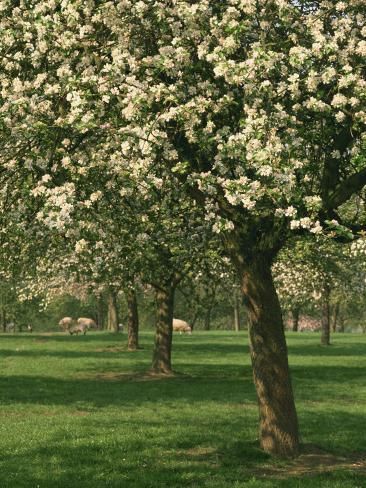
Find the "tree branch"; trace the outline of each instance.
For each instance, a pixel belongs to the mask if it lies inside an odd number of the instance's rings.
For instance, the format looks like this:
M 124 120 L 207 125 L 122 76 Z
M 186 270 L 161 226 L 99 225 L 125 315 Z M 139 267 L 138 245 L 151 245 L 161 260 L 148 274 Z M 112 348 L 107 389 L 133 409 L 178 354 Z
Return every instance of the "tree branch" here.
M 360 171 L 350 176 L 345 180 L 341 182 L 332 194 L 331 193 L 325 203 L 327 210 L 335 209 L 350 199 L 352 195 L 356 194 L 363 189 L 366 185 L 366 167 Z

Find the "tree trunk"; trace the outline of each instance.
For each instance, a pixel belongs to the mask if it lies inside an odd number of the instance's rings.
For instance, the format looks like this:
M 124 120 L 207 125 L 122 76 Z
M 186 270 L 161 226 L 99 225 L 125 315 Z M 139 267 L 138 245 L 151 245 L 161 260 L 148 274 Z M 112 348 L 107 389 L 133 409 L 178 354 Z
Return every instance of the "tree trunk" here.
M 206 312 L 204 320 L 204 330 L 208 331 L 209 329 L 210 331 L 211 317 L 211 308 L 210 306 Z
M 139 346 L 138 342 L 139 322 L 138 311 L 138 307 L 136 293 L 134 289 L 128 289 L 126 292 L 128 312 L 127 324 L 128 334 L 128 350 L 133 351 L 137 350 Z
M 171 285 L 164 286 L 155 288 L 156 302 L 156 326 L 155 341 L 151 371 L 157 374 L 172 374 L 171 360 L 172 334 L 173 331 L 172 326 L 173 318 L 174 298 L 175 288 Z
M 343 315 L 341 313 L 339 316 L 339 332 L 344 333 L 345 331 L 345 320 Z
M 104 303 L 103 296 L 98 296 L 97 299 L 97 324 L 99 329 L 102 330 L 104 327 Z
M 322 305 L 321 334 L 321 344 L 328 346 L 330 345 L 330 305 L 329 301 L 330 293 L 328 288 L 326 288 L 324 294 Z
M 234 310 L 234 330 L 237 332 L 241 331 L 240 330 L 240 311 L 239 300 L 237 296 L 238 295 L 235 295 Z
M 332 317 L 332 331 L 335 332 L 336 332 L 337 328 L 339 315 L 340 307 L 340 303 L 341 302 L 337 301 L 334 306 Z
M 190 322 L 191 330 L 193 331 L 199 314 L 198 311 L 196 311 L 193 318 Z
M 110 331 L 117 332 L 119 331 L 118 320 L 117 298 L 115 291 L 110 291 L 108 297 L 108 318 L 107 329 Z
M 292 329 L 295 333 L 296 332 L 298 331 L 299 319 L 300 314 L 300 310 L 298 307 L 291 309 L 292 319 Z
M 250 346 L 254 380 L 258 399 L 260 423 L 259 430 L 260 444 L 263 450 L 271 454 L 286 457 L 291 457 L 297 455 L 299 451 L 299 439 L 297 415 L 294 400 L 288 363 L 288 354 L 280 305 L 273 282 L 271 271 L 271 260 L 265 256 L 261 255 L 245 263 L 242 257 L 238 256 L 236 260 L 242 276 L 242 288 L 248 310 Z
M 6 331 L 6 312 L 5 307 L 3 307 L 1 313 L 1 318 L 3 330 L 4 334 Z

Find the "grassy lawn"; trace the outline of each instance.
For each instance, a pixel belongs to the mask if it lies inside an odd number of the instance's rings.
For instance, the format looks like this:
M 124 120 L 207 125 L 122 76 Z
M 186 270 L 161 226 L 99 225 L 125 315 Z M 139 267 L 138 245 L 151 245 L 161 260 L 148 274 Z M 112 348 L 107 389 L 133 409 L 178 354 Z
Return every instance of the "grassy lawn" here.
M 258 415 L 249 359 L 246 333 L 216 332 L 197 332 L 191 336 L 175 335 L 172 362 L 178 374 L 174 378 L 158 379 L 145 375 L 151 360 L 153 335 L 150 331 L 140 334 L 143 350 L 133 353 L 125 351 L 126 336 L 92 332 L 86 336 L 7 334 L 0 335 L 0 488 L 137 487 L 145 488 L 178 487 L 216 488 L 263 487 L 306 487 L 353 488 L 366 487 L 366 335 L 334 335 L 332 347 L 321 348 L 319 334 L 288 334 L 290 359 L 304 452 L 298 460 L 286 462 L 270 459 L 258 449 L 255 441 Z

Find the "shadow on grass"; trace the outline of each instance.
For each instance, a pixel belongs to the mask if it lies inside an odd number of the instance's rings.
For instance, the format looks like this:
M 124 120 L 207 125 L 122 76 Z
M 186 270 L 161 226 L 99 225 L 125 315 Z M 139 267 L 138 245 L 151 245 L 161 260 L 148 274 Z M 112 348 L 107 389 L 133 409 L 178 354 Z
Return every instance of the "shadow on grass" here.
M 98 333 L 93 332 L 86 335 L 82 335 L 78 336 L 58 333 L 46 334 L 13 334 L 0 335 L 0 346 L 14 342 L 22 342 L 28 346 L 45 344 L 50 345 L 59 343 L 74 346 L 80 344 L 86 346 L 95 344 L 100 346 L 104 343 L 113 344 L 117 344 L 123 348 L 127 343 L 127 335 L 122 333 L 118 334 Z M 241 354 L 249 354 L 249 349 L 246 343 L 246 339 L 241 336 L 232 338 L 232 336 L 207 336 L 202 334 L 194 336 L 178 335 L 173 338 L 173 349 L 185 352 L 189 351 L 189 354 L 193 354 L 198 356 L 215 353 L 222 355 Z M 140 335 L 140 342 L 148 344 L 152 349 L 154 333 L 146 331 Z M 226 338 L 228 342 L 223 342 Z
M 81 402 L 100 408 L 115 405 L 127 406 L 132 405 L 138 406 L 148 402 L 158 403 L 165 402 L 203 402 L 211 400 L 220 403 L 230 401 L 242 402 L 246 400 L 255 401 L 254 388 L 249 373 L 245 379 L 237 377 L 230 378 L 226 377 L 201 378 L 188 375 L 181 375 L 169 378 L 151 378 L 142 373 L 138 374 L 126 372 L 122 373 L 108 371 L 104 372 L 94 372 L 89 376 L 85 372 L 79 373 L 87 377 L 67 379 L 37 376 L 22 376 L 0 377 L 0 397 L 3 405 L 15 403 L 50 405 L 68 405 Z
M 60 488 L 100 488 L 105 487 L 154 488 L 211 487 L 231 487 L 237 481 L 251 478 L 251 469 L 258 469 L 269 458 L 251 443 L 238 443 L 218 451 L 213 450 L 207 453 L 198 449 L 196 454 L 193 449 L 184 453 L 181 449 L 170 453 L 168 458 L 154 458 L 146 453 L 132 458 L 126 452 L 127 445 L 104 444 L 102 454 L 97 446 L 82 442 L 78 447 L 65 446 L 51 440 L 49 445 L 30 450 L 25 454 L 18 454 L 3 457 L 5 470 L 0 474 L 1 488 L 21 488 L 34 486 Z M 49 469 L 38 470 L 40 462 Z M 135 446 L 131 445 L 130 450 L 135 452 Z
M 96 332 L 92 331 L 84 335 L 71 335 L 67 333 L 61 333 L 57 332 L 33 334 L 25 333 L 6 334 L 0 333 L 0 344 L 3 342 L 16 340 L 17 341 L 23 340 L 29 342 L 50 342 L 48 343 L 57 342 L 75 342 L 79 341 L 90 342 L 111 342 L 111 340 L 119 342 L 121 341 L 126 342 L 127 340 L 127 335 L 123 333 L 116 333 Z
M 18 357 L 33 358 L 35 359 L 45 357 L 49 357 L 69 359 L 86 358 L 112 359 L 121 354 L 125 353 L 130 355 L 132 353 L 127 350 L 127 346 L 121 346 L 117 349 L 115 348 L 100 350 L 67 350 L 63 349 L 59 351 L 55 350 L 44 350 L 36 349 L 38 350 L 26 349 L 0 349 L 0 357 Z M 137 351 L 133 351 L 134 354 L 143 353 L 143 349 Z
M 314 461 L 308 470 L 303 470 L 303 463 L 295 461 L 277 463 L 259 449 L 255 443 L 242 441 L 235 441 L 219 446 L 206 448 L 186 440 L 186 447 L 165 446 L 158 456 L 147 436 L 145 443 L 128 443 L 121 438 L 119 442 L 111 440 L 104 443 L 102 451 L 97 444 L 85 439 L 76 446 L 67 445 L 57 436 L 50 439 L 47 445 L 3 456 L 0 478 L 2 488 L 22 488 L 34 486 L 60 488 L 101 488 L 107 486 L 117 488 L 125 486 L 131 488 L 180 488 L 184 486 L 195 488 L 227 488 L 235 486 L 246 486 L 261 487 L 312 487 L 319 486 L 333 486 L 362 487 L 366 476 L 354 472 L 350 464 L 345 471 L 337 472 L 337 465 L 331 466 L 332 472 L 323 472 L 323 466 Z M 342 480 L 352 482 L 342 484 Z
M 319 344 L 314 344 L 313 341 L 308 344 L 302 342 L 298 344 L 294 344 L 292 339 L 289 346 L 288 345 L 289 357 L 297 355 L 304 357 L 309 356 L 331 357 L 336 356 L 366 356 L 366 343 L 344 343 L 334 342 L 329 346 L 324 346 L 320 344 L 320 336 L 319 338 Z

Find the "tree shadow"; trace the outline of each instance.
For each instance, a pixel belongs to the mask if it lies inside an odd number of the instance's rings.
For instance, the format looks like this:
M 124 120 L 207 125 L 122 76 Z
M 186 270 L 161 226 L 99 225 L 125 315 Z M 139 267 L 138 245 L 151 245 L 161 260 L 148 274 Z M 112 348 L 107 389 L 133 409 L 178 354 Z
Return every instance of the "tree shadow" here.
M 338 481 L 352 478 L 354 484 L 345 486 L 363 486 L 365 464 L 355 468 L 350 462 L 341 464 L 339 460 L 323 451 L 311 460 L 307 452 L 296 460 L 277 462 L 261 451 L 256 443 L 244 441 L 231 440 L 217 445 L 204 445 L 209 438 L 198 439 L 185 434 L 178 442 L 172 445 L 170 437 L 157 446 L 149 435 L 151 426 L 150 420 L 146 420 L 146 436 L 143 440 L 119 439 L 112 438 L 103 443 L 102 451 L 93 438 L 85 439 L 76 446 L 64 439 L 61 433 L 48 439 L 47 443 L 22 451 L 3 454 L 0 480 L 2 488 L 26 488 L 33 486 L 60 488 L 73 487 L 84 488 L 121 487 L 126 486 L 133 488 L 179 488 L 186 486 L 193 488 L 228 488 L 234 486 L 244 486 L 247 481 L 249 486 L 298 486 L 311 488 L 320 485 L 323 479 L 326 486 L 341 486 Z M 362 455 L 349 456 L 349 460 L 362 460 Z M 337 468 L 345 470 L 338 473 Z
M 155 460 L 149 456 L 139 456 L 132 458 L 123 454 L 125 446 L 121 443 L 117 452 L 112 443 L 103 447 L 104 451 L 102 459 L 96 447 L 86 443 L 81 444 L 77 447 L 64 447 L 52 440 L 45 446 L 30 450 L 27 454 L 19 454 L 4 456 L 3 460 L 6 470 L 0 475 L 1 487 L 6 488 L 26 488 L 33 486 L 60 488 L 85 487 L 101 488 L 105 486 L 119 488 L 125 486 L 131 488 L 173 488 L 207 486 L 213 486 L 212 482 L 215 478 L 219 487 L 231 486 L 231 480 L 236 481 L 249 479 L 250 475 L 248 468 L 258 466 L 267 458 L 260 454 L 258 449 L 247 446 L 243 446 L 252 461 L 244 464 L 242 456 L 239 465 L 223 465 L 222 461 L 228 453 L 212 451 L 206 453 L 198 448 L 199 456 L 195 453 L 193 448 L 185 454 L 181 449 L 176 455 L 170 453 L 170 458 L 165 460 L 160 458 Z M 16 483 L 12 482 L 11 468 L 17 472 Z M 40 459 L 44 466 L 49 466 L 48 475 L 46 470 L 39 470 Z M 135 445 L 130 445 L 131 452 L 135 450 Z M 5 473 L 10 484 L 6 484 Z M 248 470 L 246 476 L 243 469 Z
M 319 338 L 319 344 L 314 344 L 313 341 L 308 344 L 301 343 L 297 344 L 293 344 L 292 338 L 288 346 L 289 356 L 304 356 L 302 357 L 311 356 L 329 357 L 340 356 L 366 356 L 366 343 L 344 343 L 334 342 L 329 346 L 324 346 L 320 344 L 320 336 Z
M 20 341 L 44 343 L 63 343 L 68 342 L 73 343 L 77 343 L 81 341 L 88 343 L 98 342 L 111 342 L 111 340 L 118 342 L 127 342 L 127 335 L 124 333 L 107 333 L 104 331 L 100 332 L 93 330 L 84 335 L 70 335 L 69 333 L 57 332 L 33 333 L 26 333 L 4 334 L 0 333 L 0 343 L 8 341 Z
M 221 357 L 237 355 L 249 356 L 249 347 L 244 341 L 237 343 L 232 344 L 232 343 L 211 342 L 207 343 L 195 342 L 193 340 L 189 342 L 178 342 L 173 343 L 173 350 L 176 351 L 186 352 L 189 351 L 189 356 L 198 356 L 203 358 L 210 354 L 214 353 L 213 352 Z
M 76 372 L 72 379 L 68 379 L 44 376 L 31 376 L 21 375 L 9 377 L 0 377 L 0 395 L 3 406 L 15 403 L 49 405 L 69 405 L 81 402 L 100 408 L 116 405 L 126 406 L 130 405 L 139 406 L 149 402 L 157 403 L 178 401 L 191 403 L 212 400 L 225 403 L 228 399 L 238 402 L 255 400 L 254 388 L 250 377 L 245 378 L 209 377 L 196 377 L 189 375 L 182 375 L 165 378 L 146 375 L 143 371 L 136 373 L 134 367 L 134 371 L 121 372 L 108 370 L 100 371 L 94 369 L 90 372 Z

